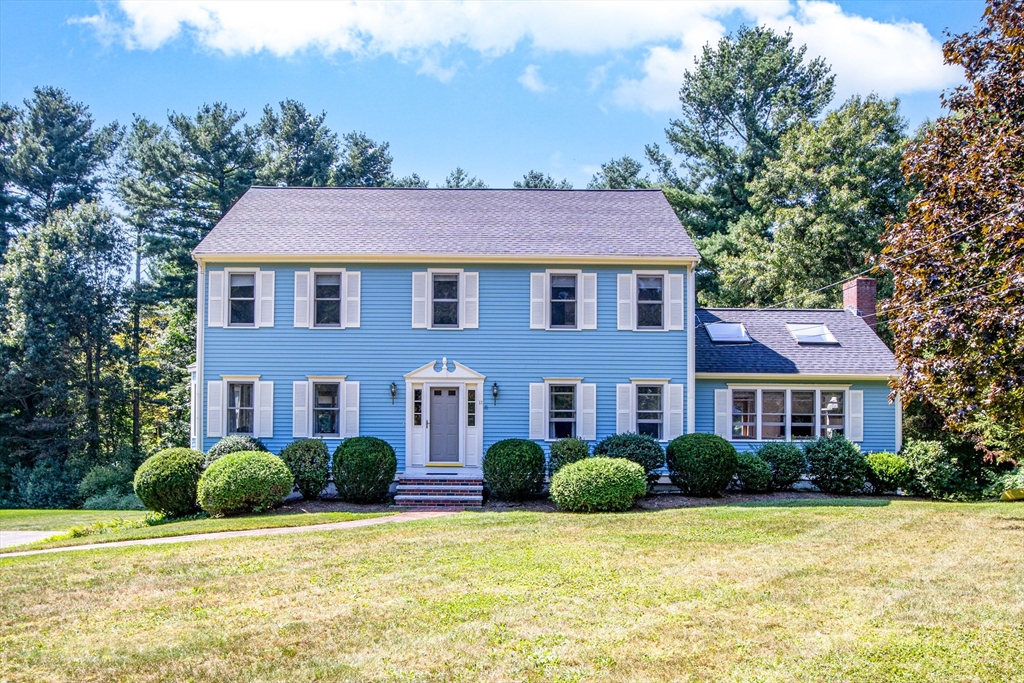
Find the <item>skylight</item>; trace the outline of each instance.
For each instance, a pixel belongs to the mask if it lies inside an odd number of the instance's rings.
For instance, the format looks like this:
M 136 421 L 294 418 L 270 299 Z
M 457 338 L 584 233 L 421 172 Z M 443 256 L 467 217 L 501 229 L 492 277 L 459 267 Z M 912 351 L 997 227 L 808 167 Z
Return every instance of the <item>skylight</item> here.
M 742 323 L 728 322 L 713 322 L 711 323 L 706 323 L 705 327 L 713 343 L 751 343 L 751 339 Z
M 787 323 L 786 325 L 789 331 L 798 342 L 802 344 L 838 344 L 838 341 L 825 324 L 801 323 Z

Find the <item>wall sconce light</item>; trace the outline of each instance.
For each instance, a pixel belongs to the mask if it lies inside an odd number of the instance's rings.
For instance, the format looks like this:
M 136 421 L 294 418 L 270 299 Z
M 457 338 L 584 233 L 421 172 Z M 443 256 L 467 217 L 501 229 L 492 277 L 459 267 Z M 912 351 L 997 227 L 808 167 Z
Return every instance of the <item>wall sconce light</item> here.
M 496 405 L 496 401 L 498 397 L 499 393 L 499 389 L 496 382 L 492 384 L 492 390 L 493 404 Z
M 395 382 L 390 383 L 390 393 L 392 400 L 392 404 L 394 404 L 397 393 L 397 386 Z

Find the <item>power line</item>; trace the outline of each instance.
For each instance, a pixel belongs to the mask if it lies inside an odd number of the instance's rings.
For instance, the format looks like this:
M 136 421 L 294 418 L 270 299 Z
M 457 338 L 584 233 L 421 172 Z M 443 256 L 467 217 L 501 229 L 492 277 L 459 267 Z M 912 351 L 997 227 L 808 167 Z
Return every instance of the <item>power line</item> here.
M 900 260 L 917 253 L 944 240 L 960 234 L 1017 206 L 1012 202 L 1003 208 L 960 229 L 931 242 L 926 243 L 915 249 L 898 256 L 888 258 L 889 263 Z M 867 274 L 878 269 L 882 264 L 878 264 L 870 267 L 860 272 L 849 275 L 840 280 L 790 298 L 771 306 L 763 307 L 750 310 L 763 311 L 781 309 L 784 304 L 799 300 L 811 295 L 842 284 L 853 278 Z

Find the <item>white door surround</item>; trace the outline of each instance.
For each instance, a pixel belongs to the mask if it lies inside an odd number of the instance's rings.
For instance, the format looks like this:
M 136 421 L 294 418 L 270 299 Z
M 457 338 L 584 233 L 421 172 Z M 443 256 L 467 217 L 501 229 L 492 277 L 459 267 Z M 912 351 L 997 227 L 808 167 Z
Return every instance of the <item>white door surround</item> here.
M 483 393 L 485 376 L 457 362 L 451 362 L 445 357 L 438 363 L 433 361 L 405 375 L 406 393 L 406 473 L 436 474 L 445 473 L 479 476 L 482 459 L 483 429 Z M 458 458 L 453 458 L 449 452 L 433 458 L 430 452 L 432 443 L 440 443 L 432 438 L 431 429 L 436 422 L 431 416 L 433 394 L 433 390 L 444 390 L 446 402 L 450 391 L 456 391 L 457 405 L 454 411 L 457 421 Z

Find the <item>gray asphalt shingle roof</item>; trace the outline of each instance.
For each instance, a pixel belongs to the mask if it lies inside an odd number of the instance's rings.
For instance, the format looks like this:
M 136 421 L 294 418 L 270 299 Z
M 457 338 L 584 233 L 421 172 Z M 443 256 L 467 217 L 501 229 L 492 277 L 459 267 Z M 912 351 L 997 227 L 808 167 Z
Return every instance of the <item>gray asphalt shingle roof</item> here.
M 896 367 L 892 353 L 862 318 L 840 309 L 793 310 L 719 309 L 696 309 L 698 323 L 735 322 L 743 324 L 754 342 L 745 344 L 713 344 L 705 328 L 699 325 L 695 340 L 695 365 L 697 373 L 854 374 L 896 374 Z M 786 328 L 786 323 L 802 323 L 825 324 L 838 341 L 837 345 L 799 344 Z
M 446 255 L 450 256 L 698 258 L 697 250 L 660 190 L 609 191 L 400 189 L 396 188 L 253 188 L 247 191 L 193 251 L 197 256 L 292 255 L 362 255 L 385 256 Z

